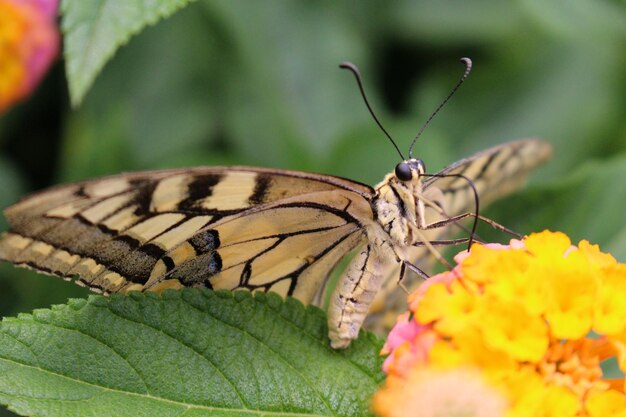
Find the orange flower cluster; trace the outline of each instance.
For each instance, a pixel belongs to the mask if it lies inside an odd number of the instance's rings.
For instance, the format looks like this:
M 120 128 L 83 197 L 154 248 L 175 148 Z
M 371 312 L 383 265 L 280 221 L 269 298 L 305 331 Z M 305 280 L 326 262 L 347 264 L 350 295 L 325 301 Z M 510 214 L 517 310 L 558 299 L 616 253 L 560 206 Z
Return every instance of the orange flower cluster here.
M 11 105 L 27 97 L 37 85 L 58 53 L 59 45 L 59 36 L 56 24 L 56 14 L 59 0 L 0 0 L 0 115 Z
M 388 355 L 383 368 L 389 375 L 386 384 L 374 397 L 375 412 L 384 417 L 425 416 L 476 416 L 591 417 L 626 416 L 626 401 L 623 376 L 612 379 L 605 377 L 600 364 L 607 360 L 615 360 L 623 372 L 626 367 L 626 266 L 584 240 L 574 247 L 564 234 L 545 231 L 528 237 L 522 241 L 513 240 L 510 245 L 475 245 L 470 252 L 457 255 L 457 266 L 451 271 L 432 277 L 415 293 L 410 296 L 410 312 L 400 317 L 383 350 Z M 431 392 L 432 381 L 439 385 L 437 392 L 424 396 L 423 391 Z M 442 387 L 442 380 L 452 381 Z

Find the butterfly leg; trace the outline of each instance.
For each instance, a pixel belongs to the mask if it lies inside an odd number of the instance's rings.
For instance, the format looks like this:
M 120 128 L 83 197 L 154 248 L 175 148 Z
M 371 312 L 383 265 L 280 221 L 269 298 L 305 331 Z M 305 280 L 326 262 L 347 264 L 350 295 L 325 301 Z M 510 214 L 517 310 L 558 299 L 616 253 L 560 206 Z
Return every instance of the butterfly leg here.
M 332 295 L 328 311 L 328 318 L 329 336 L 331 340 L 331 348 L 346 348 L 352 340 L 357 338 L 359 331 L 373 301 L 383 282 L 383 263 L 379 250 L 373 248 L 372 244 L 368 244 L 356 255 L 339 281 Z
M 429 278 L 429 275 L 421 269 L 415 265 L 410 262 L 406 261 L 402 261 L 402 263 L 401 274 L 399 278 L 401 281 L 404 277 L 404 273 L 406 269 L 407 268 L 425 280 Z
M 427 195 L 429 193 L 422 193 L 418 194 L 418 199 L 425 207 L 427 206 L 434 210 L 445 219 L 427 224 L 423 224 L 421 228 L 428 230 L 446 226 L 450 224 L 456 224 L 460 226 L 458 222 L 466 218 L 476 218 L 486 223 L 495 229 L 519 238 L 523 237 L 517 233 L 498 223 L 475 212 L 467 212 L 453 216 L 448 215 L 442 207 L 442 205 L 438 200 L 440 199 L 435 192 L 435 190 L 430 190 L 433 196 Z
M 407 295 L 411 293 L 411 290 L 404 285 L 403 282 L 407 268 L 412 271 L 424 280 L 428 279 L 430 277 L 425 272 L 413 264 L 407 261 L 402 261 L 401 266 L 400 272 L 398 277 L 397 284 Z
M 441 221 L 435 222 L 427 225 L 426 228 L 429 229 L 443 227 L 451 223 L 455 223 L 466 218 L 477 218 L 482 221 L 486 223 L 495 229 L 514 236 L 521 238 L 522 236 L 508 228 L 490 219 L 478 214 L 471 212 L 465 213 L 450 217 Z

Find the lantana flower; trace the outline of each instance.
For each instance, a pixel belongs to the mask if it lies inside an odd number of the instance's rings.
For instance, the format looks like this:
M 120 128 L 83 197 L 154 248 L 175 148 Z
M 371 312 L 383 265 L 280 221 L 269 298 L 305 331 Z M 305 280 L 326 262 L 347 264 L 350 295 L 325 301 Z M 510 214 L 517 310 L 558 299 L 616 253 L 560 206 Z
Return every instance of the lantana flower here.
M 58 0 L 0 0 L 0 114 L 13 104 L 27 97 L 32 92 L 48 69 L 59 51 L 59 35 L 56 23 L 56 16 L 58 5 Z
M 383 348 L 383 353 L 388 355 L 383 366 L 388 378 L 385 385 L 374 397 L 373 407 L 378 415 L 386 417 L 453 416 L 626 417 L 626 402 L 623 372 L 626 368 L 626 266 L 587 241 L 574 246 L 565 234 L 545 231 L 507 245 L 474 245 L 469 253 L 463 252 L 456 257 L 457 266 L 451 271 L 432 277 L 409 297 L 409 313 L 401 316 Z M 600 365 L 607 360 L 615 360 L 622 372 L 621 377 L 607 378 Z

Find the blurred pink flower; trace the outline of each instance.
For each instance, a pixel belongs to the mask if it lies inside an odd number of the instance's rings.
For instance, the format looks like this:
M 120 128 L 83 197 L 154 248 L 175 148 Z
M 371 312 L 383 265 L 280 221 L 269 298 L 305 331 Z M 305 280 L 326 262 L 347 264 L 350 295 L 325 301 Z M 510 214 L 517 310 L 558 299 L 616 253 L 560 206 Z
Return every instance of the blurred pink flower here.
M 390 333 L 381 353 L 384 354 L 394 353 L 387 357 L 383 365 L 383 369 L 386 373 L 395 372 L 402 372 L 402 370 L 410 368 L 413 364 L 427 362 L 428 354 L 436 340 L 436 336 L 432 330 L 431 326 L 418 324 L 415 320 L 411 320 L 410 315 L 406 313 L 398 317 L 397 323 Z
M 56 14 L 58 7 L 58 0 L 0 0 L 0 113 L 4 112 L 9 106 L 27 97 L 39 83 L 59 51 L 59 34 L 56 22 Z

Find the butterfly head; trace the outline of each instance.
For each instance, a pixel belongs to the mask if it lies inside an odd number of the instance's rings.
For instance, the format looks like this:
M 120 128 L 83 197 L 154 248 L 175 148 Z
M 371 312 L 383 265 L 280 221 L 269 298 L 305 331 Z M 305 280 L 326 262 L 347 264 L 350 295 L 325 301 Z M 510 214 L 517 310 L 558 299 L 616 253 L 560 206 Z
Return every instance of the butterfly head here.
M 411 158 L 411 159 L 402 161 L 396 165 L 395 170 L 395 175 L 400 181 L 405 182 L 409 182 L 420 178 L 425 172 L 425 165 L 423 161 L 418 159 Z

